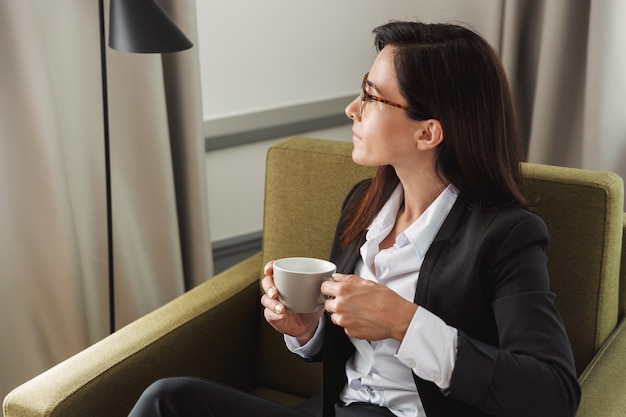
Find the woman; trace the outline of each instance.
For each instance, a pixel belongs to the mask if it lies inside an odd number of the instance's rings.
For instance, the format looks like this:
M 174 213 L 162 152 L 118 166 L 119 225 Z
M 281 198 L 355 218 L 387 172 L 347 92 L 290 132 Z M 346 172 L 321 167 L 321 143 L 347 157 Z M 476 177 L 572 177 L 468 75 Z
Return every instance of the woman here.
M 522 188 L 519 142 L 508 84 L 501 64 L 492 48 L 477 34 L 457 26 L 394 22 L 375 29 L 378 54 L 363 83 L 361 96 L 347 107 L 346 113 L 353 121 L 353 159 L 358 165 L 380 166 L 373 180 L 358 184 L 346 199 L 331 256 L 341 274 L 322 285 L 322 293 L 329 297 L 325 305 L 326 317 L 288 313 L 278 301 L 268 264 L 263 286 L 267 294 L 262 298 L 267 321 L 286 336 L 289 349 L 309 359 L 324 359 L 324 415 L 331 415 L 336 404 L 376 404 L 399 416 L 574 416 L 580 396 L 571 349 L 550 291 L 544 250 L 549 238 L 544 222 L 530 212 Z
M 323 416 L 365 416 L 369 415 L 446 417 L 463 416 L 575 416 L 580 396 L 571 349 L 549 286 L 544 250 L 549 240 L 545 224 L 531 212 L 521 184 L 519 143 L 511 97 L 502 65 L 491 47 L 479 35 L 456 25 L 391 22 L 374 30 L 378 54 L 368 74 L 363 79 L 361 96 L 347 106 L 346 115 L 353 120 L 353 159 L 357 164 L 380 167 L 373 179 L 356 184 L 344 203 L 330 259 L 338 266 L 334 280 L 322 283 L 321 292 L 328 297 L 324 309 L 312 314 L 290 313 L 279 301 L 272 277 L 272 262 L 266 265 L 262 300 L 266 320 L 284 336 L 288 348 L 307 360 L 323 360 Z M 245 411 L 231 407 L 264 407 L 250 415 L 298 416 L 303 414 L 217 386 L 205 381 L 182 379 L 154 385 L 139 403 L 154 404 L 156 398 L 181 412 L 155 415 L 181 415 L 185 403 L 199 415 L 226 415 L 198 409 L 230 409 L 233 416 Z

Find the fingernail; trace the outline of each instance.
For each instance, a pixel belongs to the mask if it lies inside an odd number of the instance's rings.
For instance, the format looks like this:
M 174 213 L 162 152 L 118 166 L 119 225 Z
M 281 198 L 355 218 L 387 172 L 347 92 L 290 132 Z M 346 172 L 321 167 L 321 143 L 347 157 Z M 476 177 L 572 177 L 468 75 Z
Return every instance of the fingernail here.
M 267 294 L 270 298 L 274 298 L 276 294 L 276 292 L 275 288 L 272 287 L 268 289 Z
M 275 307 L 275 312 L 279 314 L 282 314 L 284 311 L 284 306 L 281 304 L 277 304 Z

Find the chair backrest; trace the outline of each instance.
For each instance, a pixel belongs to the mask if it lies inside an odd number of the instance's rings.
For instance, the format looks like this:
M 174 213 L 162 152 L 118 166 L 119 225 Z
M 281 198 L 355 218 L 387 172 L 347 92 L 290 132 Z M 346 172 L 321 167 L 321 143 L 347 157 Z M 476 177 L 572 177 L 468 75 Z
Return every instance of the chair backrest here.
M 547 224 L 551 239 L 547 250 L 551 287 L 557 295 L 556 304 L 564 320 L 567 331 L 574 350 L 577 372 L 582 372 L 600 346 L 616 326 L 620 310 L 620 261 L 622 248 L 624 187 L 622 179 L 617 174 L 535 164 L 524 164 L 523 172 L 530 195 L 537 199 L 535 209 Z
M 552 239 L 548 252 L 552 287 L 557 295 L 557 305 L 563 316 L 574 350 L 579 374 L 616 324 L 619 312 L 619 269 L 623 228 L 623 183 L 618 175 L 524 163 L 524 173 L 530 194 L 537 197 L 536 211 L 547 223 Z M 359 180 L 373 175 L 374 169 L 357 166 L 351 159 L 352 143 L 304 138 L 290 138 L 275 145 L 269 150 L 267 158 L 263 246 L 263 261 L 290 256 L 305 256 L 328 258 L 332 239 L 343 199 L 351 187 Z M 260 337 L 258 379 L 262 385 L 304 396 L 320 392 L 320 367 L 296 359 L 285 350 L 281 335 L 262 322 Z
M 316 139 L 290 138 L 271 147 L 267 155 L 265 190 L 263 245 L 263 262 L 289 256 L 304 256 L 328 259 L 335 229 L 343 200 L 352 186 L 359 180 L 373 175 L 374 170 L 356 165 L 351 159 L 352 143 Z M 311 396 L 319 392 L 321 385 L 319 364 L 305 363 L 286 351 L 282 337 L 262 320 L 261 328 L 257 379 L 264 386 L 304 396 Z

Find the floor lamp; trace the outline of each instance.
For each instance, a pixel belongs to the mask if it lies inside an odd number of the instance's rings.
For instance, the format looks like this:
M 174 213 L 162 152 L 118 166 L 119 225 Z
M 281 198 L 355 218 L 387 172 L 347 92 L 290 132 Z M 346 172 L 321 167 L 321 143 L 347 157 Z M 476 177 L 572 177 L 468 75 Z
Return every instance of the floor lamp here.
M 188 49 L 193 46 L 189 40 L 164 11 L 154 0 L 110 0 L 109 19 L 109 45 L 114 49 L 125 52 L 142 53 L 159 53 L 174 52 Z M 105 9 L 104 0 L 99 0 L 100 45 L 104 130 L 106 209 L 107 222 L 109 311 L 110 334 L 115 331 L 115 300 L 114 291 L 115 285 L 112 200 L 109 132 L 108 89 L 106 54 Z

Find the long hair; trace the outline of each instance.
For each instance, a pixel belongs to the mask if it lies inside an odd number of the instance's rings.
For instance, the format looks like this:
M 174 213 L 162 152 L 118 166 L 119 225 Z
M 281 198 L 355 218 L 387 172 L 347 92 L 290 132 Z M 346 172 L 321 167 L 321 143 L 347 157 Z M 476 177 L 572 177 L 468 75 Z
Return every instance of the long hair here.
M 376 51 L 390 45 L 395 47 L 394 64 L 401 92 L 407 103 L 407 117 L 420 121 L 420 114 L 427 114 L 441 123 L 445 138 L 436 150 L 436 169 L 438 174 L 459 189 L 461 199 L 477 209 L 495 209 L 507 207 L 529 207 L 523 192 L 521 169 L 521 148 L 514 106 L 503 66 L 495 51 L 482 37 L 470 30 L 456 25 L 393 21 L 374 29 Z M 367 228 L 392 193 L 399 180 L 391 165 L 378 168 L 364 197 L 346 211 L 346 226 L 341 237 L 342 246 L 361 240 Z

